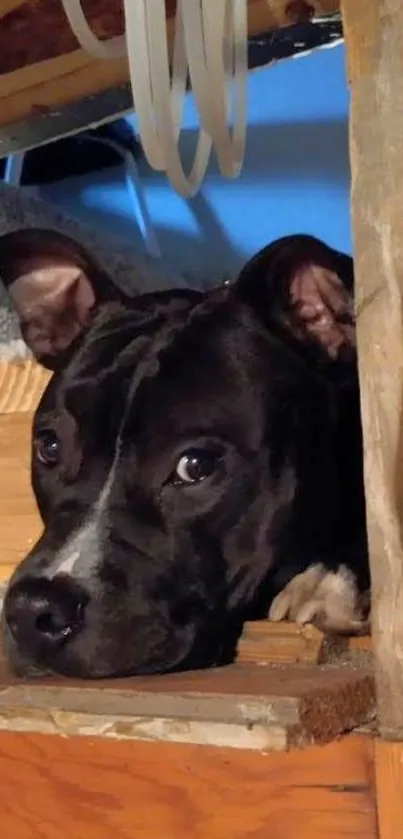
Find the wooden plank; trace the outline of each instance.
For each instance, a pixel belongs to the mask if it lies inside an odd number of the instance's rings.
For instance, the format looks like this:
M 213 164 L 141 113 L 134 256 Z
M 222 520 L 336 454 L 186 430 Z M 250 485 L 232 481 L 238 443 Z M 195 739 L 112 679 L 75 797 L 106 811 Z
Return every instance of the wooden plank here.
M 41 396 L 50 378 L 51 373 L 32 359 L 17 362 L 0 362 L 0 415 L 30 412 L 30 416 L 27 422 L 29 428 L 32 421 L 32 415 L 38 404 Z M 26 454 L 29 458 L 29 448 Z
M 35 115 L 45 115 L 49 110 L 84 99 L 97 93 L 118 86 L 128 80 L 127 60 L 104 61 L 92 59 L 80 49 L 68 55 L 48 60 L 1 77 L 0 94 L 0 125 L 12 124 Z
M 403 822 L 403 746 L 401 742 L 395 743 L 376 740 L 375 745 L 375 766 L 379 835 L 379 839 L 395 839 Z
M 272 748 L 271 732 L 274 728 L 276 749 L 316 742 L 324 743 L 373 719 L 375 712 L 374 683 L 370 667 L 262 667 L 236 663 L 228 667 L 158 676 L 133 678 L 87 682 L 53 678 L 42 679 L 27 683 L 12 676 L 4 664 L 0 669 L 0 729 L 58 731 L 62 734 L 109 731 L 107 736 L 167 740 L 199 739 L 206 736 L 206 724 L 211 725 L 210 742 L 223 742 L 244 748 Z M 171 722 L 180 717 L 181 726 Z M 167 720 L 166 726 L 154 720 Z
M 0 125 L 11 124 L 37 113 L 71 103 L 127 82 L 129 77 L 126 59 L 104 61 L 94 60 L 78 48 L 64 15 L 60 0 L 13 0 L 10 9 L 10 0 L 0 0 L 0 69 L 1 81 L 0 104 Z M 286 3 L 282 0 L 248 0 L 248 23 L 251 36 L 295 21 L 309 14 L 331 14 L 338 10 L 340 0 L 314 0 L 308 3 Z M 121 0 L 84 0 L 83 7 L 98 37 L 110 37 L 122 31 Z M 171 0 L 167 5 L 168 16 L 172 16 L 175 3 Z M 170 23 L 168 27 L 170 40 L 173 31 Z
M 30 463 L 31 431 L 34 412 L 50 376 L 49 372 L 32 360 L 28 359 L 20 362 L 0 362 L 0 537 L 0 583 L 8 579 L 15 567 L 33 545 L 43 529 L 31 487 L 30 476 Z
M 30 456 L 32 413 L 16 413 L 0 414 L 0 461 L 1 465 L 0 478 L 0 582 L 9 577 L 13 569 L 34 544 L 40 534 L 42 525 L 30 485 Z M 22 388 L 21 401 L 24 401 L 24 388 Z
M 59 839 L 62 825 L 68 825 L 68 839 L 147 839 L 206 839 L 332 839 L 376 839 L 376 830 L 370 778 L 373 760 L 372 743 L 364 738 L 346 738 L 327 747 L 313 747 L 301 752 L 279 755 L 184 745 L 108 742 L 99 738 L 64 738 L 52 736 L 2 733 L 0 737 L 0 802 L 3 836 L 15 839 Z
M 237 660 L 241 662 L 253 662 L 261 664 L 325 663 L 342 658 L 350 658 L 356 655 L 371 654 L 372 650 L 371 638 L 367 636 L 350 638 L 326 635 L 311 625 L 305 625 L 301 626 L 291 622 L 273 622 L 263 621 L 246 622 L 238 645 Z
M 356 274 L 357 331 L 365 457 L 365 478 L 372 586 L 372 633 L 375 656 L 380 730 L 382 736 L 394 740 L 403 740 L 403 546 L 402 542 L 403 486 L 403 317 L 403 244 L 402 225 L 403 189 L 403 109 L 396 106 L 401 99 L 401 79 L 403 72 L 403 5 L 391 0 L 377 0 L 371 3 L 358 3 L 353 0 L 343 0 L 343 14 L 351 89 L 351 113 L 350 136 L 352 176 L 352 208 Z

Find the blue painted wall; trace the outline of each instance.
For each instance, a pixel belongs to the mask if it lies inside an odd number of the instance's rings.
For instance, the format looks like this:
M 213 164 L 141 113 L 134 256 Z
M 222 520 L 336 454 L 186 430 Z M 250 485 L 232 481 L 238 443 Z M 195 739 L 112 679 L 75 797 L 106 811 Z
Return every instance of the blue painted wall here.
M 249 126 L 246 159 L 241 177 L 233 182 L 223 180 L 212 161 L 202 192 L 188 203 L 174 193 L 163 176 L 152 171 L 143 160 L 139 166 L 149 209 L 159 240 L 163 256 L 176 267 L 206 279 L 235 273 L 247 258 L 273 238 L 293 232 L 307 232 L 321 237 L 337 248 L 351 251 L 349 214 L 348 95 L 345 78 L 344 47 L 340 45 L 251 73 L 248 82 L 249 106 Z M 87 179 L 79 178 L 48 187 L 43 193 L 85 219 L 141 249 L 143 245 L 138 229 L 133 222 L 132 207 L 121 169 L 113 169 Z M 196 117 L 190 96 L 186 106 L 184 148 L 188 155 L 194 146 Z

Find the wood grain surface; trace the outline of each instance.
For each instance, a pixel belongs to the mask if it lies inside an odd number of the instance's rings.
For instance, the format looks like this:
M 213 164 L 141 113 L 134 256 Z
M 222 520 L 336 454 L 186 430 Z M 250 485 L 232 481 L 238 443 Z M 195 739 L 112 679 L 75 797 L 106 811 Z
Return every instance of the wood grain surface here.
M 241 662 L 255 662 L 261 664 L 280 664 L 303 663 L 318 664 L 347 659 L 351 660 L 365 656 L 371 657 L 372 651 L 372 642 L 369 636 L 356 637 L 328 636 L 312 625 L 300 625 L 290 622 L 253 621 L 245 623 L 242 636 L 238 645 L 237 660 Z
M 377 681 L 379 729 L 387 740 L 403 740 L 403 372 L 403 247 L 402 224 L 403 189 L 403 109 L 395 106 L 401 96 L 401 79 L 403 72 L 403 5 L 392 0 L 374 0 L 370 3 L 358 3 L 354 0 L 343 0 L 343 15 L 351 90 L 350 143 L 352 178 L 352 210 L 356 287 L 357 333 L 363 430 L 366 503 L 372 588 L 371 624 Z
M 41 521 L 30 485 L 30 449 L 32 416 L 30 412 L 0 414 L 0 582 L 9 577 L 13 569 L 31 548 L 41 533 Z
M 283 731 L 282 748 L 315 742 L 325 743 L 348 731 L 373 720 L 375 712 L 374 682 L 371 671 L 365 668 L 332 667 L 263 667 L 236 663 L 226 667 L 166 675 L 98 681 L 80 681 L 52 678 L 25 681 L 16 679 L 2 662 L 0 666 L 0 728 L 50 731 L 54 730 L 83 732 L 94 727 L 97 717 L 102 717 L 101 734 L 104 726 L 110 736 L 132 738 L 136 736 L 183 741 L 183 728 L 148 726 L 150 720 L 165 718 L 190 723 L 196 737 L 200 731 L 194 723 L 224 723 L 227 727 L 228 737 L 233 739 L 231 726 L 261 733 L 272 728 Z M 54 708 L 68 715 L 55 721 Z M 219 742 L 223 733 L 216 729 Z M 50 720 L 45 715 L 50 708 Z
M 46 385 L 50 378 L 51 373 L 32 359 L 15 362 L 8 362 L 0 361 L 0 415 L 30 412 L 30 421 Z
M 10 839 L 112 839 L 272 839 L 375 839 L 376 833 L 371 781 L 373 766 L 372 742 L 361 738 L 345 738 L 326 747 L 312 747 L 303 751 L 277 755 L 184 745 L 145 743 L 106 742 L 100 739 L 2 733 L 0 737 L 0 799 L 2 835 Z
M 377 740 L 375 744 L 375 770 L 379 831 L 379 839 L 397 839 L 403 823 L 403 744 L 399 742 L 389 742 Z

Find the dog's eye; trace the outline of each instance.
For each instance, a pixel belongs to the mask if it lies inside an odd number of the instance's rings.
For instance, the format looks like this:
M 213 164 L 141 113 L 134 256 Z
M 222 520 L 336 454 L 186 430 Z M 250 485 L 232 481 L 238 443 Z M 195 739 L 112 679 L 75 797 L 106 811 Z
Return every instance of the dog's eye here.
M 60 441 L 56 433 L 52 430 L 44 430 L 37 435 L 35 441 L 35 451 L 37 459 L 43 464 L 49 466 L 55 466 L 59 462 L 61 446 Z
M 187 485 L 199 483 L 210 476 L 216 468 L 219 458 L 219 454 L 215 451 L 200 449 L 192 449 L 182 455 L 177 465 L 174 475 L 174 482 L 177 484 Z

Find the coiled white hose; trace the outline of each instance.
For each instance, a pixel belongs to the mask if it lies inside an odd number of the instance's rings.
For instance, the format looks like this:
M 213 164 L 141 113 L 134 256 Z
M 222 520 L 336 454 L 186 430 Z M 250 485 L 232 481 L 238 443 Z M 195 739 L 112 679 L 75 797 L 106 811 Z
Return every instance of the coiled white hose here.
M 169 60 L 165 0 L 123 0 L 125 20 L 125 35 L 101 42 L 91 30 L 84 16 L 80 0 L 61 0 L 71 28 L 82 48 L 96 58 L 116 58 L 128 55 L 132 92 L 140 140 L 146 157 L 152 167 L 165 172 L 177 192 L 185 197 L 193 196 L 203 180 L 213 145 L 221 174 L 228 178 L 235 178 L 241 170 L 244 155 L 246 131 L 247 21 L 247 0 L 177 0 L 171 74 Z M 189 172 L 185 171 L 179 151 L 182 115 L 188 72 L 200 121 L 198 138 L 193 164 Z M 233 129 L 228 128 L 232 90 Z

